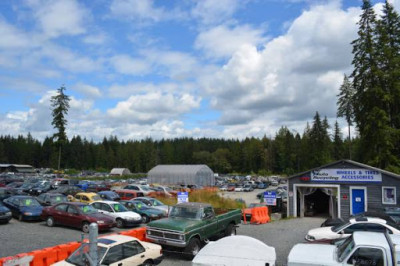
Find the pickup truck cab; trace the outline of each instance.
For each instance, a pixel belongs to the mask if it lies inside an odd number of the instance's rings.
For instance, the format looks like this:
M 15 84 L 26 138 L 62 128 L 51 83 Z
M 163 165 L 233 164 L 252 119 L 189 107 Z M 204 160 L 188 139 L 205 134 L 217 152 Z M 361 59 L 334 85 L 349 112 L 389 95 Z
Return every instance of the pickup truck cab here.
M 288 266 L 319 265 L 323 266 L 366 265 L 376 265 L 395 266 L 400 265 L 400 261 L 395 260 L 400 256 L 400 235 L 390 235 L 382 233 L 360 231 L 356 232 L 339 245 L 313 244 L 298 244 L 293 247 L 288 256 Z
M 241 219 L 241 213 L 240 209 L 216 213 L 210 204 L 202 203 L 181 203 L 172 207 L 168 218 L 153 221 L 148 224 L 146 232 L 146 237 L 152 241 L 165 247 L 182 249 L 187 258 L 193 258 L 199 252 L 202 243 L 206 242 L 211 238 L 222 235 L 228 236 L 236 234 L 236 225 L 240 223 Z

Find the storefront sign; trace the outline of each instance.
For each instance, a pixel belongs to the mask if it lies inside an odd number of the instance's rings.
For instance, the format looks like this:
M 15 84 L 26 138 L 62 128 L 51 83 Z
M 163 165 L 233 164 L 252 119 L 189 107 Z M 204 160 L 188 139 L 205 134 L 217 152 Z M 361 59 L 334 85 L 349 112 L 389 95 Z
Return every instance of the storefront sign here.
M 264 200 L 268 206 L 276 206 L 276 191 L 265 191 L 264 194 Z
M 304 182 L 307 182 L 311 180 L 311 178 L 309 177 L 300 177 L 300 180 Z
M 357 183 L 364 182 L 362 183 L 369 182 L 382 182 L 382 177 L 380 172 L 378 171 L 363 169 L 322 169 L 318 170 L 311 171 L 311 181 L 318 182 L 348 182 Z
M 177 195 L 177 202 L 178 204 L 181 203 L 189 202 L 188 192 L 178 192 Z

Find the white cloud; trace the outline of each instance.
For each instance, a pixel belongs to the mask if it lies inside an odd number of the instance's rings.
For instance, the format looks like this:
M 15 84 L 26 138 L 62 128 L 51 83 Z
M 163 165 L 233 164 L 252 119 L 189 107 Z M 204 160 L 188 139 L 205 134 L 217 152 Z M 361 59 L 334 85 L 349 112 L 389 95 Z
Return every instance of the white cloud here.
M 222 115 L 219 123 L 226 126 L 224 130 L 241 134 L 251 134 L 244 125 L 256 132 L 275 132 L 280 126 L 285 125 L 301 126 L 300 133 L 304 129 L 305 121 L 314 115 L 316 110 L 329 117 L 336 117 L 336 95 L 343 78 L 343 74 L 349 71 L 351 60 L 351 47 L 350 43 L 356 36 L 356 24 L 360 13 L 359 9 L 354 8 L 344 11 L 335 3 L 328 5 L 314 6 L 303 12 L 301 16 L 294 20 L 287 33 L 268 42 L 262 50 L 258 50 L 254 45 L 243 45 L 237 50 L 229 61 L 216 73 L 209 77 L 201 78 L 210 97 L 212 106 L 221 111 Z
M 200 20 L 204 24 L 216 24 L 230 19 L 240 6 L 241 1 L 235 0 L 217 0 L 219 1 L 211 0 L 197 0 L 195 6 L 192 10 L 192 16 Z
M 131 75 L 143 75 L 149 73 L 151 66 L 146 60 L 135 58 L 133 58 L 128 55 L 118 55 L 111 58 L 110 62 L 117 72 L 122 74 Z
M 90 15 L 89 11 L 75 0 L 30 0 L 29 3 L 34 11 L 34 15 L 38 22 L 44 34 L 52 38 L 64 35 L 78 35 L 86 32 L 85 23 Z
M 187 83 L 179 83 L 181 84 L 173 83 L 163 83 L 159 84 L 149 83 L 130 83 L 123 85 L 119 84 L 115 84 L 111 85 L 108 91 L 109 96 L 113 98 L 124 98 L 129 97 L 134 94 L 144 94 L 154 92 L 159 92 L 169 94 L 179 91 L 181 93 L 186 92 L 190 92 L 193 88 L 193 84 Z
M 115 18 L 125 20 L 131 20 L 136 21 L 140 23 L 154 23 L 166 20 L 181 20 L 186 19 L 187 15 L 181 10 L 177 8 L 166 10 L 165 8 L 156 6 L 153 0 L 140 1 L 134 0 L 113 0 L 110 6 L 111 15 Z
M 106 35 L 104 34 L 98 34 L 94 35 L 92 34 L 83 38 L 83 42 L 87 44 L 96 45 L 100 45 L 105 43 L 107 39 Z
M 201 98 L 197 98 L 192 95 L 186 94 L 177 95 L 169 94 L 163 94 L 160 92 L 152 92 L 141 95 L 133 95 L 126 100 L 118 103 L 115 108 L 109 109 L 107 112 L 110 117 L 120 122 L 146 124 L 152 124 L 160 120 L 172 118 L 188 112 L 195 108 L 199 108 L 200 104 Z
M 30 41 L 25 34 L 16 28 L 9 24 L 0 17 L 0 49 L 6 49 L 13 48 L 11 49 L 21 48 L 25 48 L 30 46 Z
M 249 44 L 257 46 L 260 44 L 265 42 L 266 40 L 263 36 L 263 31 L 259 29 L 255 29 L 249 25 L 242 25 L 231 28 L 225 25 L 220 25 L 202 32 L 198 36 L 195 42 L 195 48 L 198 49 L 203 50 L 209 58 L 215 58 L 228 57 L 232 56 L 234 52 L 238 50 L 242 45 Z
M 97 87 L 82 83 L 78 83 L 73 86 L 72 89 L 81 93 L 85 96 L 89 98 L 98 98 L 102 96 L 102 94 L 99 88 L 97 88 Z

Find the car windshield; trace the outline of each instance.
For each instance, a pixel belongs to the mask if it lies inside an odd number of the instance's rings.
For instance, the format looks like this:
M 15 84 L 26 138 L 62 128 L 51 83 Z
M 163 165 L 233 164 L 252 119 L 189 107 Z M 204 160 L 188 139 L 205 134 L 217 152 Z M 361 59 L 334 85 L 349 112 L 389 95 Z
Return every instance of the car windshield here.
M 341 244 L 337 247 L 337 257 L 340 262 L 342 262 L 350 253 L 353 249 L 355 244 L 354 243 L 353 238 L 354 237 L 350 236 Z
M 142 202 L 133 202 L 133 205 L 134 203 L 136 209 L 141 210 L 145 210 L 149 208 Z
M 62 196 L 60 195 L 58 196 L 52 196 L 51 198 L 51 202 L 57 203 L 61 202 L 65 202 L 67 201 L 67 197 L 63 195 Z
M 337 233 L 338 232 L 342 231 L 343 229 L 349 225 L 351 224 L 349 223 L 343 223 L 332 227 L 331 229 L 332 231 Z
M 166 204 L 164 204 L 160 201 L 156 199 L 152 199 L 149 201 L 151 201 L 153 206 L 163 206 Z
M 168 192 L 172 192 L 173 190 L 171 188 L 167 187 L 165 187 L 165 190 Z
M 141 186 L 140 188 L 145 191 L 151 191 L 148 187 L 144 186 Z
M 40 206 L 39 202 L 36 201 L 38 200 L 33 199 L 29 199 L 29 198 L 27 199 L 20 199 L 19 206 L 23 207 L 27 207 Z
M 79 207 L 84 214 L 91 214 L 99 212 L 96 210 L 98 209 L 96 209 L 90 205 L 83 205 L 79 206 Z
M 119 203 L 114 203 L 116 204 L 111 204 L 112 208 L 116 211 L 114 212 L 126 212 L 128 211 L 123 205 Z
M 85 245 L 83 246 L 82 246 L 77 250 L 69 257 L 65 261 L 74 265 L 83 266 L 89 265 L 88 254 L 89 256 L 89 245 Z M 99 260 L 101 260 L 106 252 L 107 250 L 107 248 L 99 246 L 98 245 L 97 250 Z
M 169 217 L 174 218 L 178 218 L 193 219 L 200 220 L 201 218 L 201 213 L 202 213 L 200 208 L 196 208 L 185 206 L 174 206 L 171 211 Z

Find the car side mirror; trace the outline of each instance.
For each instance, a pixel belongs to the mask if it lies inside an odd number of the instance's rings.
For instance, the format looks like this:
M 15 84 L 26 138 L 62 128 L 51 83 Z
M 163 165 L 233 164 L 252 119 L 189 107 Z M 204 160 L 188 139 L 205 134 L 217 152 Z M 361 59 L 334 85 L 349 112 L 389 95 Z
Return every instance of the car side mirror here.
M 338 233 L 341 234 L 343 235 L 344 234 L 344 230 L 342 230 Z

